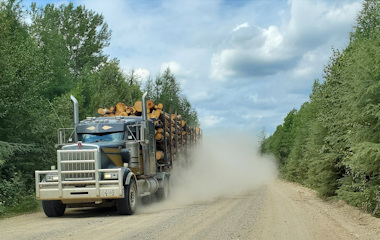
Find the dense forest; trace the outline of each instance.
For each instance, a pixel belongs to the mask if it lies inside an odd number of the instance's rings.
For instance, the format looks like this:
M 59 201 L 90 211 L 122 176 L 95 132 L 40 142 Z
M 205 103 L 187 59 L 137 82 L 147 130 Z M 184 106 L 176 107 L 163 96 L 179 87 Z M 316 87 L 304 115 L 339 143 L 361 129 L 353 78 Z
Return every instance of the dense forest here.
M 70 95 L 74 95 L 78 99 L 81 119 L 87 116 L 95 116 L 98 108 L 112 105 L 121 102 L 131 105 L 142 96 L 140 77 L 132 70 L 128 73 L 123 73 L 118 60 L 106 55 L 103 51 L 110 44 L 111 32 L 106 23 L 103 16 L 82 6 L 76 7 L 72 4 L 56 6 L 52 4 L 41 6 L 33 4 L 26 9 L 20 0 L 0 1 L 0 167 L 0 216 L 5 215 L 9 212 L 25 211 L 36 207 L 37 203 L 34 199 L 34 171 L 38 169 L 47 169 L 56 162 L 56 150 L 54 146 L 57 140 L 57 128 L 72 127 L 73 117 Z M 144 89 L 148 90 L 152 100 L 160 102 L 182 115 L 187 122 L 194 125 L 198 124 L 197 114 L 181 91 L 180 83 L 168 68 L 166 71 L 157 75 L 155 80 L 149 79 Z
M 302 105 L 299 110 L 294 109 L 289 112 L 282 123 L 270 137 L 261 139 L 262 143 L 261 149 L 263 153 L 271 153 L 278 159 L 283 177 L 289 180 L 301 183 L 316 190 L 321 197 L 341 199 L 353 205 L 361 208 L 375 215 L 380 217 L 380 43 L 380 2 L 376 0 L 365 0 L 350 36 L 348 46 L 342 50 L 334 49 L 330 61 L 326 64 L 322 81 L 315 80 L 309 100 Z

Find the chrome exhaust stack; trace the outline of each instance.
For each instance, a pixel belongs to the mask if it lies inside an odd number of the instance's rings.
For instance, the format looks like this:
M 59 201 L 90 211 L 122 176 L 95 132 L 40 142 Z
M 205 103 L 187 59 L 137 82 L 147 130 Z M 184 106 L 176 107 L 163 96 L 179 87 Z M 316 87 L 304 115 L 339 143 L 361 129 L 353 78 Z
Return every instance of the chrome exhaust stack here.
M 79 111 L 78 102 L 76 98 L 72 95 L 70 97 L 73 103 L 73 107 L 74 119 L 74 128 L 79 122 Z
M 148 140 L 147 137 L 149 133 L 148 134 L 147 111 L 146 100 L 147 92 L 145 92 L 142 97 L 142 119 L 141 134 L 141 138 L 142 144 L 147 144 L 146 140 L 147 141 Z
M 150 154 L 153 154 L 149 152 L 149 144 L 154 144 L 151 142 L 149 142 L 149 134 L 150 134 L 148 125 L 147 110 L 146 100 L 147 92 L 145 92 L 142 97 L 142 112 L 141 133 L 141 140 L 143 159 L 143 163 L 144 175 L 148 176 L 152 174 L 151 163 L 151 158 Z
M 70 97 L 73 103 L 73 115 L 74 131 L 74 141 L 77 142 L 76 126 L 79 122 L 79 107 L 77 99 L 72 95 Z
M 147 102 L 146 100 L 147 92 L 145 92 L 142 97 L 142 112 L 143 110 L 142 115 L 143 121 L 147 121 L 147 105 L 146 101 Z

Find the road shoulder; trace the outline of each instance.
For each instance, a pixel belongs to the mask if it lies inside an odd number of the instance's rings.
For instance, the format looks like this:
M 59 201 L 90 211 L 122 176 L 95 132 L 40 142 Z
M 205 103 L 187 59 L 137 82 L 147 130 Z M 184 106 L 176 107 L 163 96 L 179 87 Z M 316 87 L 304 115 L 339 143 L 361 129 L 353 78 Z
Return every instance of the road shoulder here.
M 304 187 L 299 184 L 289 182 L 281 180 L 276 180 L 275 182 L 268 184 L 268 188 L 265 205 L 260 214 L 258 226 L 255 229 L 252 239 L 379 239 L 380 233 L 380 219 L 376 218 L 342 202 L 331 202 L 325 201 L 316 196 L 316 192 L 310 189 Z

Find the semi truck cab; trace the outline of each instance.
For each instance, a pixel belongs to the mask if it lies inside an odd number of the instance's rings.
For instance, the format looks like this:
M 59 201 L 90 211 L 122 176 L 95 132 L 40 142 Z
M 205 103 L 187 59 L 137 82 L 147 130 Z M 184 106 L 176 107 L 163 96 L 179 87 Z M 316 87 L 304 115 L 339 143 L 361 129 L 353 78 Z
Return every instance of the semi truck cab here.
M 137 199 L 148 197 L 154 194 L 160 199 L 164 199 L 168 196 L 169 190 L 170 168 L 164 164 L 158 164 L 156 160 L 156 147 L 154 121 L 147 119 L 146 106 L 146 93 L 142 97 L 143 107 L 143 113 L 141 117 L 136 116 L 96 117 L 90 117 L 78 122 L 78 107 L 77 100 L 71 95 L 74 107 L 74 139 L 72 143 L 63 145 L 57 152 L 57 165 L 46 171 L 35 171 L 36 189 L 36 198 L 42 201 L 43 210 L 48 217 L 58 217 L 64 214 L 66 207 L 95 207 L 116 205 L 118 213 L 122 215 L 130 215 L 135 212 Z

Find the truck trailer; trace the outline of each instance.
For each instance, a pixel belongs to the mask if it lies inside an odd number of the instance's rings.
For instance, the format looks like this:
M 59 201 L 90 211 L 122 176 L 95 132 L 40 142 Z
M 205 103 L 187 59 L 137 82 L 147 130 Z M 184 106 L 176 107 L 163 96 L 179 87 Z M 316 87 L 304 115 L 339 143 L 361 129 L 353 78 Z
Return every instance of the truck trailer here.
M 155 127 L 159 126 L 164 129 L 168 128 L 165 118 L 161 121 L 157 119 L 149 119 L 147 115 L 146 92 L 142 98 L 142 116 L 89 117 L 79 122 L 78 103 L 74 96 L 70 96 L 74 107 L 74 121 L 73 136 L 68 144 L 62 140 L 62 131 L 58 130 L 60 150 L 57 150 L 57 165 L 46 171 L 35 171 L 36 198 L 42 201 L 43 210 L 48 217 L 58 217 L 63 215 L 66 208 L 93 207 L 107 207 L 116 206 L 118 213 L 122 215 L 132 215 L 136 210 L 138 199 L 144 200 L 154 195 L 159 201 L 168 198 L 170 182 L 170 172 L 174 158 L 182 150 L 178 147 L 190 146 L 186 142 L 195 142 L 200 128 L 190 128 L 190 134 L 178 144 L 178 138 L 164 134 L 164 139 L 157 143 L 155 135 Z M 158 145 L 163 146 L 163 151 L 160 151 L 160 160 L 156 159 Z M 177 144 L 170 144 L 171 140 L 176 140 Z

